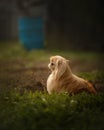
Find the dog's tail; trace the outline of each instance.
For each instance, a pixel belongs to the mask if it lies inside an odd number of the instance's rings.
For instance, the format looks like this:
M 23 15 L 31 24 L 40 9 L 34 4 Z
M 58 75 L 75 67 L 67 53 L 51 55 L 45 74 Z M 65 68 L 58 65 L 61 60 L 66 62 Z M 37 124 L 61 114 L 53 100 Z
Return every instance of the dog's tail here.
M 97 93 L 94 87 L 90 82 L 86 81 L 86 85 L 87 83 L 89 93 L 93 94 L 97 94 Z

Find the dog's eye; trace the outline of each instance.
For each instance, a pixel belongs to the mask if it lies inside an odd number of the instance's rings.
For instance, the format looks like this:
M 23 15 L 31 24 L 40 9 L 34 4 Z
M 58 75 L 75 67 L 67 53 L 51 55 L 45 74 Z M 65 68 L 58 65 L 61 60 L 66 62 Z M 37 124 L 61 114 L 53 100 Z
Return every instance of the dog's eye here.
M 54 64 L 55 63 L 51 63 L 52 67 Z

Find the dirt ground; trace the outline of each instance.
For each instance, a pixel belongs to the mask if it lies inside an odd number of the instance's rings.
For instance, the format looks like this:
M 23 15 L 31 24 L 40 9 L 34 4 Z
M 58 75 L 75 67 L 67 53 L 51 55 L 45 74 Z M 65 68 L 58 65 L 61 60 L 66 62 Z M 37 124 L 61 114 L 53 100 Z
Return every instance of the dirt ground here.
M 0 62 L 0 92 L 7 90 L 9 90 L 13 88 L 20 91 L 20 92 L 24 92 L 25 90 L 30 91 L 28 90 L 32 90 L 33 92 L 37 90 L 38 91 L 46 91 L 46 81 L 50 72 L 47 66 L 48 62 L 34 62 L 32 61 L 32 65 L 27 65 L 30 61 L 25 61 L 17 59 L 16 60 L 12 60 L 4 61 Z M 84 63 L 81 60 L 79 65 L 77 61 L 76 61 L 72 63 L 72 68 L 73 72 L 77 72 L 79 71 L 83 72 L 84 71 L 89 71 L 89 73 L 92 69 L 93 68 L 94 70 L 98 69 L 102 69 L 101 66 L 98 66 L 97 63 L 89 64 Z M 101 89 L 104 87 L 104 83 L 96 81 L 96 82 L 93 83 L 96 87 L 98 91 L 104 91 L 104 89 Z M 84 64 L 86 64 L 86 68 L 85 66 Z
M 34 91 L 38 90 L 39 91 L 43 91 L 45 88 L 46 84 L 46 80 L 49 74 L 48 68 L 46 67 L 41 66 L 41 67 L 34 64 L 34 67 L 29 67 L 25 66 L 25 65 L 22 61 L 16 60 L 11 61 L 13 60 L 9 61 L 5 61 L 0 63 L 0 88 L 3 92 L 4 86 L 6 90 L 13 88 L 14 88 L 21 91 L 21 92 L 26 90 L 30 90 Z

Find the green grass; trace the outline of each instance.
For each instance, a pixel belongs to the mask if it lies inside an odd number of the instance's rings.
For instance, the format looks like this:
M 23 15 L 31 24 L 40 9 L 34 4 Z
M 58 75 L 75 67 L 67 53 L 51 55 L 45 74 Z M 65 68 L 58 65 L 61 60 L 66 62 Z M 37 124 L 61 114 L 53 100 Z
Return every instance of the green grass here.
M 73 96 L 70 96 L 66 93 L 60 94 L 56 94 L 48 95 L 47 93 L 31 92 L 25 92 L 21 94 L 17 90 L 13 90 L 11 87 L 9 91 L 6 91 L 6 87 L 0 86 L 1 87 L 2 87 L 0 94 L 0 130 L 55 130 L 103 130 L 104 128 L 104 110 L 103 112 L 104 106 L 104 93 L 100 93 L 96 95 L 89 95 L 84 93 Z M 49 57 L 52 55 L 61 55 L 76 61 L 77 60 L 81 61 L 79 65 L 82 64 L 82 66 L 86 64 L 86 62 L 91 63 L 95 62 L 94 63 L 98 62 L 98 64 L 102 61 L 104 54 L 98 54 L 94 52 L 79 52 L 52 50 L 45 49 L 43 50 L 34 50 L 29 52 L 24 49 L 20 44 L 16 43 L 0 43 L 0 62 L 15 59 L 20 59 L 23 61 L 27 60 L 28 62 L 27 66 L 32 66 L 35 64 L 31 62 L 34 61 L 49 61 Z M 99 81 L 104 83 L 104 74 L 103 70 L 101 71 L 95 70 L 91 72 L 82 72 L 78 73 L 79 76 L 91 81 Z M 8 66 L 6 65 L 5 64 L 4 69 L 6 72 L 8 70 Z M 7 75 L 2 71 L 1 77 L 3 78 L 3 74 Z M 6 71 L 5 68 L 5 67 L 7 67 Z M 16 68 L 14 64 L 15 70 Z M 5 81 L 6 83 L 6 80 L 2 80 Z M 85 62 L 85 64 L 82 63 Z M 100 58 L 101 60 L 98 59 Z
M 93 52 L 74 52 L 73 54 L 73 52 L 69 50 L 70 51 L 66 50 L 68 51 L 62 50 L 64 51 L 60 50 L 62 51 L 58 50 L 51 50 L 45 49 L 35 50 L 29 51 L 29 52 L 25 50 L 25 49 L 20 43 L 12 42 L 2 43 L 1 41 L 0 46 L 0 60 L 9 59 L 20 58 L 28 60 L 45 60 L 50 59 L 48 58 L 52 55 L 61 55 L 69 58 L 70 59 L 72 58 L 77 59 L 75 58 L 79 59 L 83 59 L 81 60 L 87 59 L 85 60 L 90 60 L 94 59 L 93 60 L 97 58 L 99 58 L 99 56 L 102 57 L 104 56 L 104 54 L 101 54 Z
M 83 78 L 88 80 L 91 81 L 95 81 L 104 82 L 104 72 L 102 71 L 96 71 L 92 72 L 82 72 L 78 73 L 78 76 L 83 77 Z
M 7 130 L 20 130 L 18 129 L 27 130 L 54 130 L 83 130 L 103 130 L 104 128 L 103 122 L 104 120 L 104 110 L 103 112 L 104 104 L 104 94 L 100 94 L 95 96 L 93 95 L 88 95 L 84 93 L 74 96 L 70 97 L 69 95 L 65 93 L 57 95 L 58 94 L 47 95 L 49 94 L 35 93 L 31 93 L 33 92 L 27 93 L 27 92 L 22 95 L 16 92 L 12 92 L 7 94 L 1 95 L 0 96 L 2 102 L 0 104 L 0 129 Z

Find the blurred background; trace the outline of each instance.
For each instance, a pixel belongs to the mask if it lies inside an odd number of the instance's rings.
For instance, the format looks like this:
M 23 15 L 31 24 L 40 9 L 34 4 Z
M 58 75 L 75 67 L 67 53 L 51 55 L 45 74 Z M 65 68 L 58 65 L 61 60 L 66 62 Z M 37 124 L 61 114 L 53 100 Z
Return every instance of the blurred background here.
M 104 130 L 104 111 L 102 111 L 104 106 L 104 37 L 104 24 L 104 19 L 103 21 L 104 14 L 103 1 L 99 0 L 0 0 L 0 130 L 26 130 L 31 129 L 38 130 L 42 129 L 43 130 L 69 130 L 67 129 L 76 130 Z M 70 61 L 70 68 L 74 74 L 87 80 L 92 83 L 97 92 L 103 94 L 95 95 L 97 96 L 83 94 L 81 95 L 69 97 L 66 93 L 61 94 L 56 94 L 51 96 L 46 94 L 47 91 L 46 86 L 47 79 L 50 74 L 50 71 L 48 67 L 49 59 L 52 55 L 60 55 L 64 57 Z M 53 119 L 55 123 L 52 123 Z
M 60 55 L 70 60 L 70 65 L 72 72 L 77 74 L 82 77 L 90 81 L 98 88 L 102 91 L 104 91 L 104 52 L 103 54 L 104 46 L 104 40 L 103 36 L 104 32 L 103 27 L 103 12 L 104 10 L 102 2 L 97 0 L 0 0 L 0 85 L 0 89 L 4 90 L 4 87 L 9 89 L 13 87 L 24 89 L 24 88 L 29 89 L 35 89 L 44 88 L 41 86 L 46 86 L 46 81 L 48 76 L 50 72 L 47 66 L 49 62 L 49 57 L 53 55 Z
M 103 25 L 103 12 L 104 10 L 102 2 L 97 0 L 0 0 L 0 44 L 3 44 L 5 42 L 12 42 L 21 43 L 25 48 L 29 50 L 36 49 L 44 48 L 61 49 L 70 50 L 70 49 L 74 50 L 95 51 L 103 52 L 104 48 L 104 40 L 103 36 L 104 32 Z

